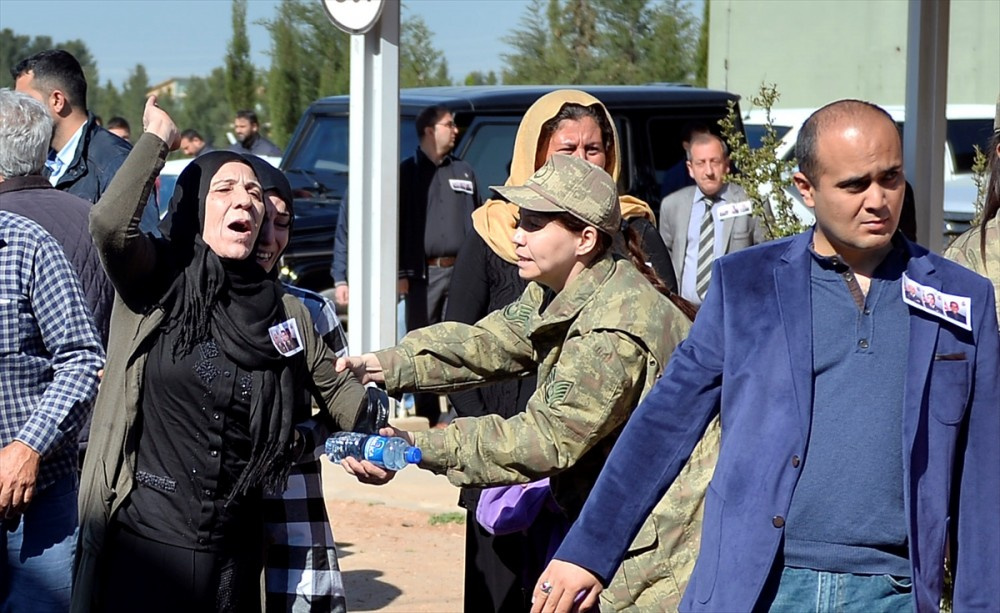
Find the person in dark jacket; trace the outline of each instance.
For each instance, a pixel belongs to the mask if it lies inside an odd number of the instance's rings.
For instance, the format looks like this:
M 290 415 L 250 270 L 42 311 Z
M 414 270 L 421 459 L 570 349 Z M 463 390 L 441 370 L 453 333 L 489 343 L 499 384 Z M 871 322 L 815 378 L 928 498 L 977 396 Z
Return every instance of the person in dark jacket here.
M 348 199 L 346 190 L 341 201 L 334 241 L 333 254 L 331 265 L 331 277 L 334 281 L 335 295 L 335 302 L 342 307 L 346 307 L 349 301 L 349 290 L 347 270 L 348 247 L 347 243 L 348 231 Z
M 237 142 L 230 146 L 229 150 L 241 154 L 250 154 L 259 156 L 282 157 L 282 151 L 278 146 L 259 133 L 259 123 L 256 113 L 250 110 L 239 110 L 234 120 L 233 128 L 237 138 Z
M 430 106 L 419 112 L 415 124 L 419 145 L 413 155 L 401 163 L 399 177 L 399 294 L 406 294 L 406 329 L 410 331 L 442 321 L 451 281 L 452 268 L 465 236 L 472 232 L 471 215 L 481 202 L 472 165 L 449 155 L 455 145 L 458 130 L 453 113 L 443 106 Z M 415 394 L 415 408 L 418 416 L 426 417 L 433 428 L 441 416 L 438 400 L 434 394 Z
M 27 94 L 43 103 L 51 115 L 54 125 L 45 174 L 54 187 L 80 197 L 92 203 L 96 203 L 131 150 L 129 143 L 101 127 L 87 108 L 87 83 L 81 66 L 73 55 L 64 50 L 57 49 L 43 51 L 20 61 L 11 70 L 16 90 Z M 140 224 L 141 231 L 158 235 L 159 216 L 155 196 L 151 194 Z

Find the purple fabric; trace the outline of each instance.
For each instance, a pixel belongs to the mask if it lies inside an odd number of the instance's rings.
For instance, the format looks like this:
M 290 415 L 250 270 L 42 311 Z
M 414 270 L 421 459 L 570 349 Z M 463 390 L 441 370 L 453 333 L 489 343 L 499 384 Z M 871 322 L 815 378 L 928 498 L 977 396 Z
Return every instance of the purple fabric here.
M 525 530 L 532 525 L 546 501 L 551 500 L 551 492 L 548 478 L 533 483 L 493 487 L 483 490 L 476 511 L 476 519 L 490 534 L 499 535 L 509 534 Z

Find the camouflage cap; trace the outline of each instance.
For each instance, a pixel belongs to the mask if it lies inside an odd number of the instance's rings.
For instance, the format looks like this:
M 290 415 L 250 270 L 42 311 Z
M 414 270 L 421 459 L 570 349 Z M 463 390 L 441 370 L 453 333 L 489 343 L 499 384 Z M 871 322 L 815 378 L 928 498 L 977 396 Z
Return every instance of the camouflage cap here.
M 616 185 L 611 176 L 602 169 L 582 159 L 562 154 L 555 154 L 521 186 L 491 186 L 492 189 L 511 202 L 524 209 L 541 212 L 566 212 L 612 236 L 620 231 L 621 214 Z

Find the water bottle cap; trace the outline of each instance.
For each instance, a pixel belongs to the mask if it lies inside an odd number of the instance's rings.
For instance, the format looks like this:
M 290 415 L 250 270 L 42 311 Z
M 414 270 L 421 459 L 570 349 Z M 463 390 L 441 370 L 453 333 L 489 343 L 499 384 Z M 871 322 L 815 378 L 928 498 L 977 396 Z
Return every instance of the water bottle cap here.
M 422 459 L 422 453 L 419 447 L 409 447 L 404 453 L 404 458 L 407 463 L 414 464 L 418 464 Z

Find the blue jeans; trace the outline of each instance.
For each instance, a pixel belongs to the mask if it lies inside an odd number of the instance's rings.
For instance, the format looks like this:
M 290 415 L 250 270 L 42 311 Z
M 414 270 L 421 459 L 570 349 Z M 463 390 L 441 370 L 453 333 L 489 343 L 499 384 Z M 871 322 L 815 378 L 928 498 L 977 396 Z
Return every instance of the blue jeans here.
M 898 578 L 887 575 L 860 575 L 845 573 L 836 573 L 806 569 L 783 567 L 777 589 L 769 609 L 770 613 L 801 613 L 812 612 L 865 613 L 875 611 L 882 613 L 911 613 L 915 610 L 912 595 L 912 581 L 908 578 Z
M 75 473 L 61 479 L 35 495 L 25 512 L 17 523 L 5 519 L 0 530 L 0 613 L 19 613 L 29 611 L 33 613 L 63 613 L 69 610 L 72 581 L 72 570 L 78 533 L 77 478 Z

